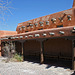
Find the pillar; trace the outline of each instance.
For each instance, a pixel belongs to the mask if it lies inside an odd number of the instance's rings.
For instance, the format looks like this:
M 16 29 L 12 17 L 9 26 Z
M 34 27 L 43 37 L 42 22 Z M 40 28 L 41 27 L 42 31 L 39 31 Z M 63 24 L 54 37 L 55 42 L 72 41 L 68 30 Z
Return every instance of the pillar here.
M 20 42 L 22 46 L 21 51 L 22 49 L 22 54 L 23 60 L 24 62 L 24 44 L 25 40 L 21 40 L 23 41 L 18 41 Z
M 22 46 L 22 57 L 24 53 L 24 51 L 23 42 L 21 42 Z
M 40 43 L 40 63 L 43 64 L 44 62 L 44 41 L 47 39 L 38 39 L 38 40 Z
M 0 57 L 1 55 L 1 39 L 0 41 Z
M 72 40 L 72 69 L 75 70 L 75 40 Z
M 41 45 L 40 50 L 41 59 L 40 63 L 42 64 L 44 61 L 44 42 L 42 41 L 40 41 L 40 47 Z

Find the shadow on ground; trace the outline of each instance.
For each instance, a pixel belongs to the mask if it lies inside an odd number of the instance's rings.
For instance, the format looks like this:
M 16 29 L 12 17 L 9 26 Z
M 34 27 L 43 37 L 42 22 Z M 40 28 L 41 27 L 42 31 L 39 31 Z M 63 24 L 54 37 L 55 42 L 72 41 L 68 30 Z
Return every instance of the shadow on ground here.
M 75 70 L 73 74 L 70 75 L 75 75 Z
M 45 60 L 44 64 L 48 64 L 47 65 L 46 69 L 50 68 L 51 66 L 55 66 L 55 68 L 60 67 L 62 67 L 66 69 L 68 68 L 72 69 L 72 64 L 71 66 L 72 62 L 71 60 L 58 60 L 48 59 L 46 60 Z
M 45 63 L 47 65 L 46 69 L 48 69 L 53 66 L 55 66 L 55 68 L 59 67 L 63 67 L 65 69 L 69 68 L 72 69 L 72 64 L 71 66 L 72 62 L 71 60 L 62 60 L 50 59 L 45 59 L 44 61 L 44 65 Z M 42 65 L 40 63 L 40 59 L 39 58 L 31 57 L 25 57 L 25 61 L 32 62 L 32 64 L 37 63 L 40 65 Z

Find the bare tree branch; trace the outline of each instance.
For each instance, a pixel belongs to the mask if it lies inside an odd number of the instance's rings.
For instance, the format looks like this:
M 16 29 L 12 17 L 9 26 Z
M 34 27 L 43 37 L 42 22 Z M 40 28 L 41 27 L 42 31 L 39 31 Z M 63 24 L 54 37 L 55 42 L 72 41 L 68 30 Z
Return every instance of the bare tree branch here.
M 12 7 L 10 7 L 10 4 L 13 2 L 10 0 L 0 0 L 0 20 L 1 18 L 4 22 L 5 20 L 5 15 L 7 15 L 7 13 L 10 13 L 12 16 L 13 14 L 10 9 L 15 9 Z

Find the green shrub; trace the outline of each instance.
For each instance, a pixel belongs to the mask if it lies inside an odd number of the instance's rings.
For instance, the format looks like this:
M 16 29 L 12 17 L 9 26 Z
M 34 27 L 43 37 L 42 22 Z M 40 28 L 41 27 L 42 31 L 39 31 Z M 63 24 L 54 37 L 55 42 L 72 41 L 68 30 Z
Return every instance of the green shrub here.
M 23 56 L 22 56 L 17 53 L 12 57 L 15 59 L 17 60 L 15 61 L 22 62 L 23 60 Z

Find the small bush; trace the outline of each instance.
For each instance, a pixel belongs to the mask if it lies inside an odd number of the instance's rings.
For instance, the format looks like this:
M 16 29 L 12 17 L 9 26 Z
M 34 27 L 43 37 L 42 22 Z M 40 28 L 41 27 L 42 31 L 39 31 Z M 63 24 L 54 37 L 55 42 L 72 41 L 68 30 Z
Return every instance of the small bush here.
M 22 56 L 17 53 L 13 56 L 13 60 L 15 60 L 19 62 L 22 62 L 23 60 L 23 56 Z

